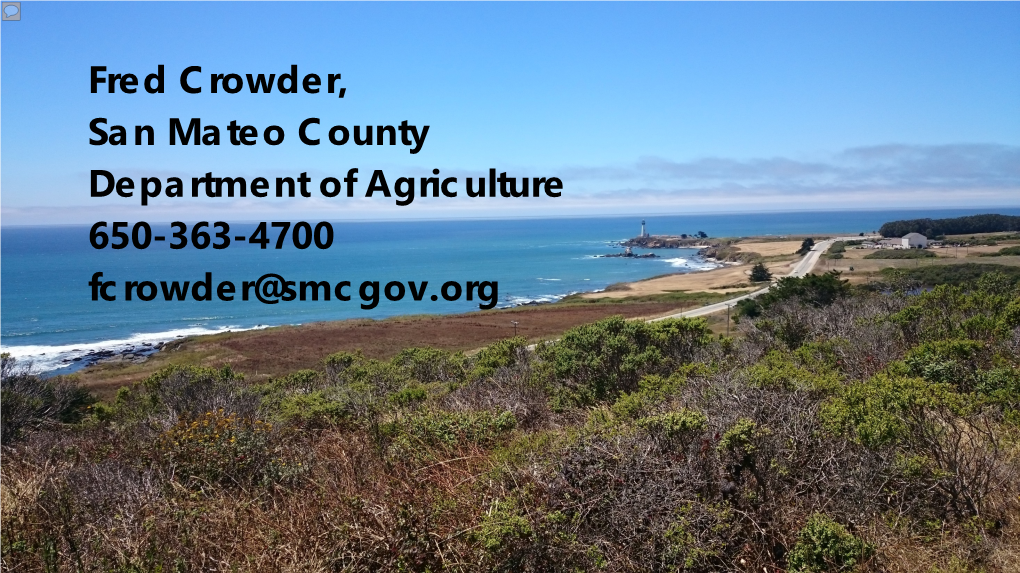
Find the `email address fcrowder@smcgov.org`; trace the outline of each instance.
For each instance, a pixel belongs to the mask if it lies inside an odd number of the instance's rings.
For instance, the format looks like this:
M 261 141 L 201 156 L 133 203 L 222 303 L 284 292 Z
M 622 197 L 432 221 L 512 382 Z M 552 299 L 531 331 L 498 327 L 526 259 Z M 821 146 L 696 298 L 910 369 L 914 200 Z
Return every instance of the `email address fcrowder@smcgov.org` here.
M 89 282 L 92 301 L 214 301 L 255 301 L 265 304 L 277 304 L 283 302 L 322 301 L 348 302 L 357 299 L 364 310 L 374 309 L 383 301 L 397 302 L 408 298 L 413 301 L 477 301 L 480 309 L 493 309 L 498 301 L 498 281 L 446 281 L 437 289 L 429 290 L 429 281 L 391 281 L 387 282 L 367 280 L 356 285 L 350 281 L 331 282 L 324 280 L 288 280 L 276 273 L 266 273 L 254 280 L 244 280 L 239 283 L 230 280 L 214 281 L 211 272 L 206 272 L 200 280 L 120 280 L 108 280 L 104 272 L 95 272 Z

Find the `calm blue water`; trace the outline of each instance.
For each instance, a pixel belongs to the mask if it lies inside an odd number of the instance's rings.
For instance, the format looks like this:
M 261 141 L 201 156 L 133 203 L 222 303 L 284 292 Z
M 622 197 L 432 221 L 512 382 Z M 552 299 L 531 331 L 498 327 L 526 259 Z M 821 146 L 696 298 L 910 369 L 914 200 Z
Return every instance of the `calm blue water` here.
M 363 281 L 429 281 L 428 295 L 435 294 L 443 281 L 498 280 L 500 308 L 530 301 L 551 301 L 573 292 L 597 290 L 615 282 L 636 280 L 670 272 L 691 272 L 708 267 L 690 250 L 666 251 L 661 259 L 594 258 L 599 254 L 618 252 L 613 243 L 637 235 L 641 220 L 629 217 L 596 219 L 334 223 L 335 239 L 330 250 L 298 250 L 290 245 L 279 251 L 236 242 L 224 250 L 169 249 L 168 243 L 154 244 L 145 250 L 94 250 L 88 242 L 89 227 L 6 227 L 0 230 L 2 296 L 0 342 L 5 352 L 31 359 L 43 370 L 58 366 L 60 359 L 84 350 L 166 340 L 185 334 L 350 318 L 380 318 L 401 314 L 454 313 L 478 310 L 478 301 L 412 301 L 409 296 L 397 303 L 383 299 L 375 309 L 362 310 L 356 287 Z M 351 281 L 352 301 L 286 302 L 270 306 L 259 302 L 185 301 L 123 301 L 124 280 L 199 280 L 210 270 L 214 282 L 252 280 L 270 271 L 292 280 Z M 830 212 L 704 216 L 646 217 L 651 234 L 707 233 L 713 236 L 769 235 L 873 231 L 886 221 L 905 218 L 958 216 L 979 211 L 942 211 Z M 90 277 L 97 271 L 118 282 L 116 302 L 91 302 Z M 232 224 L 230 235 L 251 234 L 255 225 Z M 170 234 L 169 226 L 152 224 L 154 234 Z M 1016 215 L 1020 210 L 995 210 Z

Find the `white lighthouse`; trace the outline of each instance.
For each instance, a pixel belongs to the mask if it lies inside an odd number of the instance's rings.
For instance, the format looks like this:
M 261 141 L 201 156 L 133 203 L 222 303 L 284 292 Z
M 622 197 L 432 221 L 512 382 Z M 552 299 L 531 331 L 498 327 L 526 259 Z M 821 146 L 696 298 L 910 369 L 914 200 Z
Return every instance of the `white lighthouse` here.
M 641 225 L 641 231 L 639 237 L 643 238 L 647 238 L 649 236 L 646 230 L 646 224 L 645 220 L 642 220 Z

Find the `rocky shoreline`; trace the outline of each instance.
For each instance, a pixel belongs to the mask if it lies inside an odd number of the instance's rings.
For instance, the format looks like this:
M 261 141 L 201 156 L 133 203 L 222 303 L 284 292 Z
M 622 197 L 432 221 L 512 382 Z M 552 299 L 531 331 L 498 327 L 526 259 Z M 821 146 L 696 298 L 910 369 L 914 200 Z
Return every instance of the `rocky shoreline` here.
M 143 342 L 137 345 L 132 345 L 118 351 L 106 349 L 92 350 L 81 355 L 62 359 L 61 363 L 66 367 L 75 366 L 82 368 L 99 364 L 129 363 L 138 364 L 146 362 L 150 356 L 161 350 L 166 346 L 167 342 L 161 342 L 155 343 Z
M 620 246 L 629 250 L 634 247 L 648 249 L 674 249 L 685 248 L 698 249 L 697 255 L 706 261 L 722 264 L 733 263 L 748 263 L 760 260 L 761 256 L 757 253 L 744 251 L 733 246 L 735 239 L 725 239 L 705 240 L 705 238 L 662 235 L 635 237 L 619 243 Z

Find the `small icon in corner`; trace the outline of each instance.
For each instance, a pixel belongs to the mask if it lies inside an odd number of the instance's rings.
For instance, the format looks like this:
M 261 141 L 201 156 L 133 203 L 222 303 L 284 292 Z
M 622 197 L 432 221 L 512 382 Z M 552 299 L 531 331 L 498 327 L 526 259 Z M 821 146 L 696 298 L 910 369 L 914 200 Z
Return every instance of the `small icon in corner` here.
M 2 21 L 21 21 L 21 13 L 20 2 L 2 2 Z

